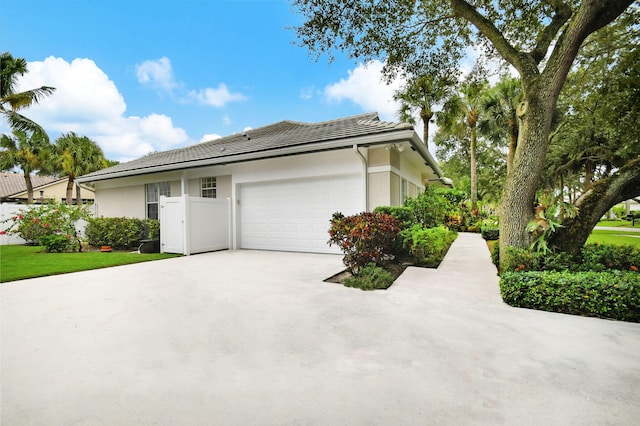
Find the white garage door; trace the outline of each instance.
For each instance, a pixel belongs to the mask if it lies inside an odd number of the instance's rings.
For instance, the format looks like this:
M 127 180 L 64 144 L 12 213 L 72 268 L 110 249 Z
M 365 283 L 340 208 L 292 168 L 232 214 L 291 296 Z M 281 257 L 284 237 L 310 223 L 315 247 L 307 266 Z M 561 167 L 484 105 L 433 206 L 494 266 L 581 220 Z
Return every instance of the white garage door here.
M 359 175 L 325 177 L 242 184 L 239 191 L 240 229 L 240 248 L 326 253 L 340 253 L 336 246 L 329 247 L 327 243 L 331 216 L 334 212 L 339 211 L 346 215 L 356 214 L 363 211 L 363 184 Z

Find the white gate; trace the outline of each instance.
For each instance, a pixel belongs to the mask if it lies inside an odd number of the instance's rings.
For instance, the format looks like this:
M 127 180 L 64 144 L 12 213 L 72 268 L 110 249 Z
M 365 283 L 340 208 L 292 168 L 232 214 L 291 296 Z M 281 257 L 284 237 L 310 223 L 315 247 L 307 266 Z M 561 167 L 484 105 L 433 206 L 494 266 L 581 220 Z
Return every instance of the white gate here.
M 161 196 L 159 201 L 160 211 L 160 232 L 161 252 L 178 253 L 186 255 L 210 251 L 226 249 L 231 248 L 231 206 L 230 199 L 223 200 L 207 198 L 193 197 L 184 195 L 180 197 L 167 197 Z

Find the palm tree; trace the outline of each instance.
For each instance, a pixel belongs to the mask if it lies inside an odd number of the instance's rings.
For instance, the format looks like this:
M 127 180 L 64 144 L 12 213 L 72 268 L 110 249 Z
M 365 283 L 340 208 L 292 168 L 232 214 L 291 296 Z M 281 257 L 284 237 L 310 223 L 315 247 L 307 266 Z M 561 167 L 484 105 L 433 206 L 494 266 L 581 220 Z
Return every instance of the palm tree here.
M 477 147 L 477 136 L 478 124 L 482 109 L 482 99 L 487 87 L 487 81 L 468 81 L 462 84 L 460 92 L 449 97 L 446 101 L 441 112 L 438 116 L 438 124 L 443 132 L 455 136 L 460 140 L 464 140 L 468 135 L 470 146 L 470 169 L 471 191 L 470 196 L 473 210 L 477 208 L 477 196 L 478 192 L 477 187 L 478 180 L 477 175 L 477 157 L 476 153 Z
M 0 53 L 0 112 L 7 120 L 12 129 L 36 133 L 40 133 L 43 138 L 48 142 L 48 136 L 41 126 L 17 111 L 23 109 L 37 103 L 43 98 L 53 93 L 55 88 L 47 86 L 16 93 L 15 89 L 18 77 L 24 75 L 27 71 L 27 61 L 23 58 L 14 58 L 9 52 Z
M 69 132 L 60 136 L 55 142 L 55 149 L 56 165 L 59 172 L 64 175 L 68 176 L 68 181 L 66 195 L 67 204 L 72 204 L 74 183 L 76 178 L 82 175 L 105 168 L 107 164 L 102 150 L 97 143 L 85 136 L 79 136 L 73 132 Z M 76 202 L 79 206 L 82 203 L 80 191 L 80 187 L 76 185 Z
M 32 205 L 33 199 L 33 188 L 31 180 L 31 173 L 39 169 L 42 165 L 42 155 L 47 149 L 49 145 L 40 132 L 29 133 L 19 130 L 14 130 L 12 135 L 3 134 L 0 138 L 0 170 L 10 170 L 16 167 L 20 168 L 23 172 L 27 191 L 27 203 Z
M 413 79 L 409 81 L 402 91 L 396 92 L 394 99 L 400 102 L 399 116 L 401 121 L 416 125 L 416 121 L 414 114 L 417 112 L 424 125 L 423 134 L 423 140 L 428 149 L 429 129 L 429 124 L 434 115 L 433 106 L 447 97 L 454 83 L 453 80 L 447 77 L 439 77 L 424 75 Z
M 509 139 L 507 155 L 507 176 L 511 170 L 516 148 L 519 129 L 518 125 L 517 108 L 522 99 L 522 89 L 520 80 L 518 78 L 509 77 L 501 79 L 493 88 L 488 90 L 482 103 L 482 107 L 485 112 L 483 120 L 481 120 L 480 127 L 494 138 L 502 134 L 507 130 Z

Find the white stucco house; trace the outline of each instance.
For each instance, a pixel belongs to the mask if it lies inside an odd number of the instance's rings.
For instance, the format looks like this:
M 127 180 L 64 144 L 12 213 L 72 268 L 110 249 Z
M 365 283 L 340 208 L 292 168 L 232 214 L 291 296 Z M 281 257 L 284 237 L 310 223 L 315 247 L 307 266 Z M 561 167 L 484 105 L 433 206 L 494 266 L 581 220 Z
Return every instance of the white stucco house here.
M 449 182 L 411 125 L 381 121 L 376 112 L 362 115 L 315 123 L 284 121 L 191 146 L 153 154 L 80 177 L 77 181 L 94 185 L 97 215 L 107 217 L 161 218 L 161 240 L 165 240 L 165 235 L 190 233 L 192 239 L 201 238 L 203 231 L 228 221 L 229 248 L 236 248 L 335 253 L 337 248 L 327 246 L 329 221 L 334 212 L 339 211 L 346 215 L 367 211 L 381 205 L 400 205 L 406 197 L 416 196 L 429 182 Z M 169 229 L 163 221 L 161 196 L 194 199 L 212 198 L 228 201 L 229 217 L 221 219 L 212 214 L 203 213 L 189 231 L 175 220 Z M 187 254 L 194 252 L 188 248 L 182 251 Z

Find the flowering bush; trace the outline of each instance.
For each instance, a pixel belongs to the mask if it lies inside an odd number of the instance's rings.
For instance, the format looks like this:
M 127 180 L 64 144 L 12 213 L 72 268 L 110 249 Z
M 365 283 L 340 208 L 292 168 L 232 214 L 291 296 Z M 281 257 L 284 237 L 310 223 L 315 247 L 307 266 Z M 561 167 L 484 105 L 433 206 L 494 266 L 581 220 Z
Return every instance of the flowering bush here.
M 5 232 L 9 234 L 15 234 L 25 240 L 28 244 L 44 246 L 48 252 L 81 251 L 81 243 L 76 231 L 76 222 L 81 219 L 88 219 L 89 215 L 85 207 L 72 206 L 62 203 L 52 201 L 36 207 L 21 210 L 19 214 L 4 221 L 11 222 L 11 226 Z
M 343 262 L 354 275 L 358 275 L 358 269 L 372 263 L 379 265 L 385 256 L 391 256 L 392 247 L 400 229 L 398 222 L 393 216 L 382 213 L 364 212 L 353 216 L 346 217 L 340 213 L 334 213 L 331 222 L 329 246 L 336 243 L 345 254 Z

